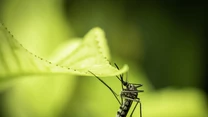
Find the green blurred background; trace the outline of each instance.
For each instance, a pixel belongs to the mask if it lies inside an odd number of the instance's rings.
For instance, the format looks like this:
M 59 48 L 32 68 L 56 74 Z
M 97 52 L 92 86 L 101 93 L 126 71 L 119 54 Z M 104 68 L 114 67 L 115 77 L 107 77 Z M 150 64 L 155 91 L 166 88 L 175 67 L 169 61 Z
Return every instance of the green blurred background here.
M 93 27 L 98 26 L 102 28 L 106 33 L 112 57 L 111 62 L 116 62 L 120 67 L 124 64 L 128 64 L 130 68 L 129 75 L 129 81 L 143 84 L 145 92 L 140 95 L 143 106 L 143 117 L 207 117 L 207 86 L 206 78 L 207 74 L 205 70 L 207 62 L 205 58 L 206 42 L 205 24 L 207 24 L 205 12 L 207 12 L 206 3 L 176 0 L 162 1 L 164 0 L 155 1 L 143 0 L 145 1 L 123 0 L 45 0 L 0 0 L 0 20 L 11 32 L 20 43 L 31 52 L 49 60 L 58 46 L 73 37 L 82 37 Z M 69 76 L 55 76 L 52 78 L 32 76 L 28 78 L 21 79 L 13 86 L 0 92 L 0 116 L 3 117 L 110 117 L 115 115 L 119 105 L 109 90 L 93 77 Z M 112 78 L 102 78 L 119 93 L 121 89 L 120 84 L 113 76 Z M 139 117 L 139 106 L 133 116 Z

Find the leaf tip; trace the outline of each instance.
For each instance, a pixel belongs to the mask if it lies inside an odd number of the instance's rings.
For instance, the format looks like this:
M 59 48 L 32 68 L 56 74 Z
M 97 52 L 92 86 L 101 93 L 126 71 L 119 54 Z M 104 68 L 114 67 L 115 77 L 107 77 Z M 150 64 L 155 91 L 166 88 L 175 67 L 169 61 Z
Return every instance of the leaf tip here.
M 104 31 L 99 27 L 95 27 L 90 30 L 95 33 L 97 35 L 104 34 Z

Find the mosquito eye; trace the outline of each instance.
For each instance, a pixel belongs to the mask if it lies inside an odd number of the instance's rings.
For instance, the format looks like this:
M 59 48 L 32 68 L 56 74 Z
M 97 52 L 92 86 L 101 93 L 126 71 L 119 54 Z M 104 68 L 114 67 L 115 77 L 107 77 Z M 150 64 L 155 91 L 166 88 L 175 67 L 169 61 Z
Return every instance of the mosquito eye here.
M 128 85 L 128 88 L 131 89 L 132 87 L 132 85 Z
M 133 89 L 134 86 L 131 84 L 129 85 L 129 89 Z

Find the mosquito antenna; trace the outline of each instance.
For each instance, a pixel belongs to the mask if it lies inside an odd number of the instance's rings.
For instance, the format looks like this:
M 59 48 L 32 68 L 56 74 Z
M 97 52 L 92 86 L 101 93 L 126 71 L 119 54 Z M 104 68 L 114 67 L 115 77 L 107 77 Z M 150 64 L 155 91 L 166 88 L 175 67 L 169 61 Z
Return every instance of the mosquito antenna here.
M 115 62 L 114 64 L 119 71 L 119 68 L 117 64 Z
M 122 81 L 119 76 L 116 76 L 118 80 L 122 82 Z
M 123 84 L 123 74 L 119 75 L 120 76 L 120 80 Z M 114 64 L 119 71 L 119 68 L 117 64 L 115 62 Z
M 101 79 L 93 73 L 91 71 L 87 71 L 89 72 L 93 75 L 106 86 L 113 94 L 115 98 L 116 98 L 120 105 L 121 103 L 118 98 L 117 96 L 120 96 L 114 92 L 116 91 L 112 91 L 114 90 Z
M 122 82 L 124 80 L 120 79 L 123 77 L 123 73 L 122 75 L 116 76 L 118 80 Z M 117 64 L 115 62 L 114 64 L 119 71 L 119 68 Z M 112 65 L 110 61 L 109 60 L 109 64 Z M 120 76 L 120 77 L 119 78 L 119 76 Z
M 117 76 L 116 76 L 121 82 L 122 91 L 124 88 L 123 83 L 124 85 L 123 74 L 122 74 L 118 76 L 120 76 L 120 78 Z M 115 62 L 114 64 L 119 71 L 119 68 L 117 64 Z
M 117 64 L 115 62 L 114 64 L 119 71 L 119 68 Z M 120 77 L 123 77 L 123 74 L 121 74 Z

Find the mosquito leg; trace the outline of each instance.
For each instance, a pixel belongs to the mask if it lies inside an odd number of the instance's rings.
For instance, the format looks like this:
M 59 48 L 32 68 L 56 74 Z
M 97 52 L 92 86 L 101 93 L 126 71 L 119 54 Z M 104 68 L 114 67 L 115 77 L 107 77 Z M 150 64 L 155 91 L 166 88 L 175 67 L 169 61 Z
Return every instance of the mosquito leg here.
M 140 98 L 134 98 L 126 97 L 125 95 L 121 96 L 125 99 L 126 99 L 136 102 L 140 102 Z
M 142 84 L 133 83 L 129 83 L 129 84 L 133 84 L 136 88 L 143 86 Z
M 140 105 L 140 117 L 142 117 L 142 103 L 140 102 L 139 101 Z
M 125 91 L 121 91 L 121 94 L 127 93 L 136 93 L 145 92 L 142 90 L 135 90 L 137 91 L 133 90 L 129 90 L 131 91 L 123 90 Z M 134 95 L 135 94 L 133 94 L 133 95 Z
M 90 71 L 89 72 L 93 75 L 99 80 L 106 86 L 107 86 L 109 90 L 113 93 L 114 96 L 117 100 L 120 105 L 121 105 L 121 103 L 118 98 L 117 96 L 120 96 L 114 92 L 116 91 L 112 91 L 114 90 L 109 86 L 101 79 L 93 73 Z
M 123 101 L 124 95 L 123 96 L 121 92 L 120 96 L 121 100 L 121 105 L 123 105 Z
M 138 100 L 132 111 L 130 115 L 130 117 L 132 117 L 133 114 L 139 102 L 140 104 L 140 117 L 142 117 L 141 106 L 141 102 L 139 101 Z
M 142 91 L 139 90 L 123 90 L 125 91 L 121 91 L 121 93 L 137 93 Z
M 110 90 L 113 94 L 116 99 L 121 106 L 121 103 L 118 98 L 116 93 L 114 92 L 112 92 L 114 91 L 110 89 Z M 115 93 L 115 94 L 114 95 L 114 93 Z

